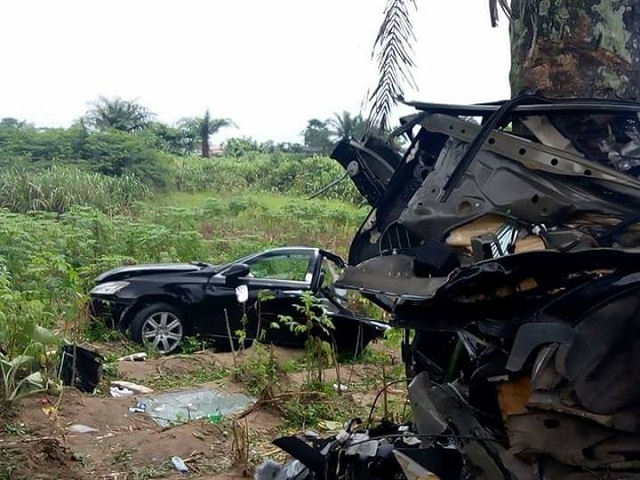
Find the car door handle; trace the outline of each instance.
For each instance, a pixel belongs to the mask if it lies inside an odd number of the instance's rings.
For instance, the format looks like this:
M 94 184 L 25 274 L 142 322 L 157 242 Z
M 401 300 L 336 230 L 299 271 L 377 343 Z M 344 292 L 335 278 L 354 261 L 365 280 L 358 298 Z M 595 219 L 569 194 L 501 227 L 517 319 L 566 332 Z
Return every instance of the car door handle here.
M 288 297 L 300 296 L 304 293 L 303 292 L 302 290 L 288 290 L 286 291 L 282 291 L 279 293 L 283 296 Z

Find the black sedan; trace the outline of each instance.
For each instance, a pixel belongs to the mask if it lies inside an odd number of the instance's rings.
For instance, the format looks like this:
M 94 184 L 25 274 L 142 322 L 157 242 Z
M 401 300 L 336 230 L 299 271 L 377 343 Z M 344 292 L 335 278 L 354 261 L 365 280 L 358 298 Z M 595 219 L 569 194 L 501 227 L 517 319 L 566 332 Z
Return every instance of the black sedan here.
M 385 323 L 358 316 L 346 307 L 345 292 L 335 289 L 332 285 L 346 265 L 340 257 L 322 249 L 306 247 L 285 247 L 263 251 L 223 265 L 212 265 L 198 262 L 169 264 L 150 264 L 119 267 L 99 275 L 91 292 L 91 305 L 94 316 L 106 319 L 111 326 L 129 334 L 133 340 L 163 354 L 174 352 L 180 345 L 185 336 L 196 335 L 215 342 L 216 348 L 228 349 L 232 345 L 237 345 L 240 338 L 291 347 L 302 347 L 306 339 L 305 334 L 297 334 L 280 321 L 283 315 L 305 325 L 307 318 L 298 306 L 303 304 L 302 292 L 310 292 L 320 301 L 314 308 L 324 311 L 332 321 L 334 328 L 329 339 L 339 352 L 359 352 L 371 341 L 379 337 L 390 327 Z

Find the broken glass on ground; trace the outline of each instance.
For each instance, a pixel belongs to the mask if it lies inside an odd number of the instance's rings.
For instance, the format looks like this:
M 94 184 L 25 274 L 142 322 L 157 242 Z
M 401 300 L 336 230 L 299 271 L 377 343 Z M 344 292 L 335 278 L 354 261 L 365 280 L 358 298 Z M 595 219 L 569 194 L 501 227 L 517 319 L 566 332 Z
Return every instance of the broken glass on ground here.
M 242 411 L 254 404 L 256 400 L 242 393 L 230 393 L 209 389 L 200 389 L 165 393 L 145 397 L 141 399 L 147 406 L 146 412 L 160 427 L 166 427 L 175 424 L 185 423 L 198 419 L 205 418 L 211 414 L 218 413 L 224 416 Z

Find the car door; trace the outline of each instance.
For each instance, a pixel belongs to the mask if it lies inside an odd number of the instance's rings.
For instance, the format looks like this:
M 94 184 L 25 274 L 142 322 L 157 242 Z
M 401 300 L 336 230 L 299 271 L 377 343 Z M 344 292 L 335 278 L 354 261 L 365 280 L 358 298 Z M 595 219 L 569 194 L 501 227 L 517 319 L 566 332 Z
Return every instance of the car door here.
M 310 290 L 318 256 L 318 249 L 293 247 L 273 249 L 237 261 L 249 267 L 248 275 L 236 279 L 230 283 L 226 280 L 226 273 L 231 267 L 226 268 L 214 275 L 207 286 L 205 304 L 197 330 L 201 334 L 218 339 L 228 339 L 230 335 L 236 337 L 236 332 L 243 330 L 248 340 L 258 339 L 282 345 L 298 345 L 305 340 L 291 333 L 289 328 L 278 320 L 283 316 L 291 317 L 295 321 L 301 321 L 305 317 L 294 306 L 301 303 L 300 296 L 302 292 Z M 237 302 L 236 289 L 240 284 L 246 286 L 248 297 L 245 303 Z
M 250 268 L 250 275 L 246 283 L 249 293 L 249 297 L 253 300 L 250 318 L 248 335 L 252 338 L 257 338 L 262 341 L 283 346 L 301 346 L 305 340 L 304 336 L 297 335 L 291 330 L 290 323 L 305 323 L 306 317 L 295 305 L 302 305 L 302 292 L 311 291 L 319 253 L 314 249 L 282 249 L 268 252 L 247 262 Z

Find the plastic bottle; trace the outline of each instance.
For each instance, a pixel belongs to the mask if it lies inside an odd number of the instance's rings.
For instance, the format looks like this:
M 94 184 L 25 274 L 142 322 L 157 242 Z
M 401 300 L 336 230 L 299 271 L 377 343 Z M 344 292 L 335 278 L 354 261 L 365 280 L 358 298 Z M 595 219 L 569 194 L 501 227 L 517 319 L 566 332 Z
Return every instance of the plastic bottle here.
M 211 413 L 207 415 L 207 419 L 212 423 L 218 423 L 222 421 L 223 417 L 223 416 L 219 409 L 216 409 L 214 413 Z
M 181 458 L 177 456 L 173 456 L 171 460 L 176 470 L 182 474 L 185 474 L 189 472 L 189 469 Z

